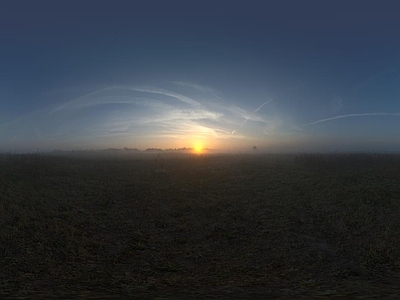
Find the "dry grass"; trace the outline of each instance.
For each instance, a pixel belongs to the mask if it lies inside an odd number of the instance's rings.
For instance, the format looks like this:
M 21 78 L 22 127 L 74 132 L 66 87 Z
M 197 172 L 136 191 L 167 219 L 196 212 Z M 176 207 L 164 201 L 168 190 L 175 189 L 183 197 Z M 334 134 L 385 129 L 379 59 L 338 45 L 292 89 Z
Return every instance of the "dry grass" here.
M 178 156 L 165 154 L 100 159 L 30 155 L 0 155 L 0 296 L 39 297 L 88 297 L 112 295 L 124 296 L 221 298 L 244 297 L 328 297 L 400 296 L 400 156 L 391 155 L 356 154 L 314 155 L 244 155 Z

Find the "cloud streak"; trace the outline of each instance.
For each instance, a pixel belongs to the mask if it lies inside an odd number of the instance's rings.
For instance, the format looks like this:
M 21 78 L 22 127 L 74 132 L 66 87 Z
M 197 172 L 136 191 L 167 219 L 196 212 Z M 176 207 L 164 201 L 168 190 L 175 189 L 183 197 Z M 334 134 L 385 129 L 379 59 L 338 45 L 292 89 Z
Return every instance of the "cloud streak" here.
M 281 93 L 276 96 L 269 99 L 263 103 L 256 109 L 254 111 L 250 116 L 246 116 L 245 119 L 245 120 L 238 129 L 232 131 L 231 133 L 233 134 L 237 132 L 238 130 L 242 129 L 245 124 L 250 120 L 251 121 L 259 121 L 265 123 L 267 123 L 264 119 L 260 118 L 254 119 L 255 114 L 259 112 L 263 107 L 277 98 L 282 97 L 282 96 L 300 88 L 301 87 L 305 85 L 304 83 L 301 83 Z
M 155 88 L 146 88 L 130 87 L 129 90 L 140 92 L 144 92 L 166 96 L 174 98 L 180 101 L 193 106 L 198 107 L 202 105 L 197 101 L 191 98 L 178 93 L 172 92 L 166 90 Z
M 254 111 L 251 115 L 245 117 L 245 121 L 243 122 L 239 128 L 240 129 L 233 130 L 231 133 L 233 134 L 237 132 L 239 130 L 243 128 L 243 127 L 249 120 L 254 121 L 259 121 L 265 123 L 267 123 L 261 118 L 254 118 L 255 114 L 263 107 L 267 104 L 271 102 L 275 98 L 272 98 L 266 101 L 262 104 L 255 110 Z
M 176 81 L 172 81 L 171 83 L 176 85 L 190 88 L 190 89 L 198 91 L 204 94 L 208 94 L 211 95 L 217 99 L 222 99 L 215 90 L 207 86 L 205 86 L 197 84 L 184 82 Z
M 111 110 L 97 110 L 96 115 L 100 117 L 99 112 L 106 113 L 101 117 L 103 122 L 90 123 L 82 128 L 82 134 L 98 135 L 114 133 L 125 134 L 131 137 L 140 136 L 139 131 L 146 132 L 145 136 L 171 136 L 183 138 L 190 136 L 207 136 L 226 139 L 231 135 L 231 127 L 239 125 L 241 119 L 245 118 L 261 122 L 265 122 L 261 116 L 253 116 L 242 108 L 232 105 L 223 105 L 224 99 L 218 96 L 212 88 L 194 84 L 188 84 L 180 82 L 171 82 L 176 85 L 189 88 L 188 94 L 192 89 L 200 94 L 183 95 L 180 91 L 174 91 L 148 86 L 135 87 L 127 86 L 116 86 L 104 88 L 81 96 L 66 102 L 52 110 L 49 114 L 57 113 L 58 118 L 68 118 L 75 115 L 74 109 L 87 108 L 107 104 L 132 104 L 132 107 L 123 107 L 123 111 L 117 106 Z M 261 105 L 256 111 L 260 110 L 266 104 L 272 100 L 272 98 Z M 246 136 L 238 135 L 234 139 L 242 139 Z M 207 99 L 207 95 L 217 99 L 212 100 Z M 149 98 L 143 98 L 147 96 L 140 93 L 149 93 Z M 202 99 L 202 104 L 197 98 Z
M 74 107 L 73 104 L 79 104 L 83 100 L 89 97 L 94 95 L 99 94 L 106 91 L 115 89 L 117 87 L 110 87 L 106 88 L 98 90 L 92 92 L 78 97 L 72 100 L 66 102 L 49 112 L 52 114 L 58 111 L 69 108 Z
M 267 104 L 271 102 L 271 100 L 272 102 L 274 98 L 272 98 L 268 100 L 258 107 L 254 112 L 256 113 L 257 112 L 263 107 Z
M 129 96 L 117 96 L 109 97 L 101 96 L 102 93 L 113 90 L 140 92 L 152 94 L 160 95 L 168 97 L 173 98 L 181 102 L 189 105 L 193 107 L 200 107 L 202 106 L 199 102 L 192 98 L 185 96 L 181 94 L 165 90 L 152 87 L 137 87 L 117 86 L 113 86 L 98 90 L 78 97 L 72 100 L 66 102 L 51 111 L 50 114 L 53 114 L 60 111 L 67 109 L 72 109 L 80 107 L 88 106 L 92 106 L 102 104 L 132 103 L 134 103 L 134 99 L 149 100 L 153 99 L 147 99 L 133 95 Z M 98 95 L 98 97 L 92 97 Z
M 322 119 L 309 123 L 303 124 L 299 126 L 297 126 L 298 128 L 305 127 L 317 124 L 340 119 L 356 117 L 360 117 L 377 116 L 395 116 L 400 117 L 400 113 L 390 113 L 378 112 L 375 112 L 371 113 L 364 113 L 348 114 L 336 116 L 329 118 Z

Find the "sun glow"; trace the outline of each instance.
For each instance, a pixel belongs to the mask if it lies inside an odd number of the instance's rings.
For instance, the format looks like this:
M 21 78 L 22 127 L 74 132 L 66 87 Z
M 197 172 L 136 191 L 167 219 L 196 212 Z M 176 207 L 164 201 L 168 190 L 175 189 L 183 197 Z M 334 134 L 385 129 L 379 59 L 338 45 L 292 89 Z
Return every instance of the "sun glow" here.
M 203 146 L 201 142 L 196 141 L 194 144 L 193 149 L 194 152 L 198 154 L 201 154 L 203 151 Z

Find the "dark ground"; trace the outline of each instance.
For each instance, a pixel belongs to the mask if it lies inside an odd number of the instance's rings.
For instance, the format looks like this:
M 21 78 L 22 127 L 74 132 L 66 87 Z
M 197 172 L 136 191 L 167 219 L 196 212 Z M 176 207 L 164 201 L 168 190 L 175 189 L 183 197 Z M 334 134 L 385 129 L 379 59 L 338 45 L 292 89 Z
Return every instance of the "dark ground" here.
M 102 299 L 106 297 L 148 298 L 205 298 L 209 299 L 232 298 L 371 298 L 400 298 L 400 156 L 367 154 L 301 155 L 161 155 L 111 156 L 103 158 L 3 154 L 0 158 L 0 297 L 40 298 L 44 297 Z

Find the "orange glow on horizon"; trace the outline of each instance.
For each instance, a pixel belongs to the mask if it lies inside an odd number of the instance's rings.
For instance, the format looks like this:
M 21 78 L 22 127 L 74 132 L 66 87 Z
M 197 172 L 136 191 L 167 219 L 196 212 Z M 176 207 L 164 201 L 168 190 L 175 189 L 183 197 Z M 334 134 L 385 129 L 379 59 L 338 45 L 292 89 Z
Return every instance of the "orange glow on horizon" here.
M 201 142 L 197 141 L 194 144 L 193 149 L 194 153 L 201 154 L 203 151 L 203 146 Z

